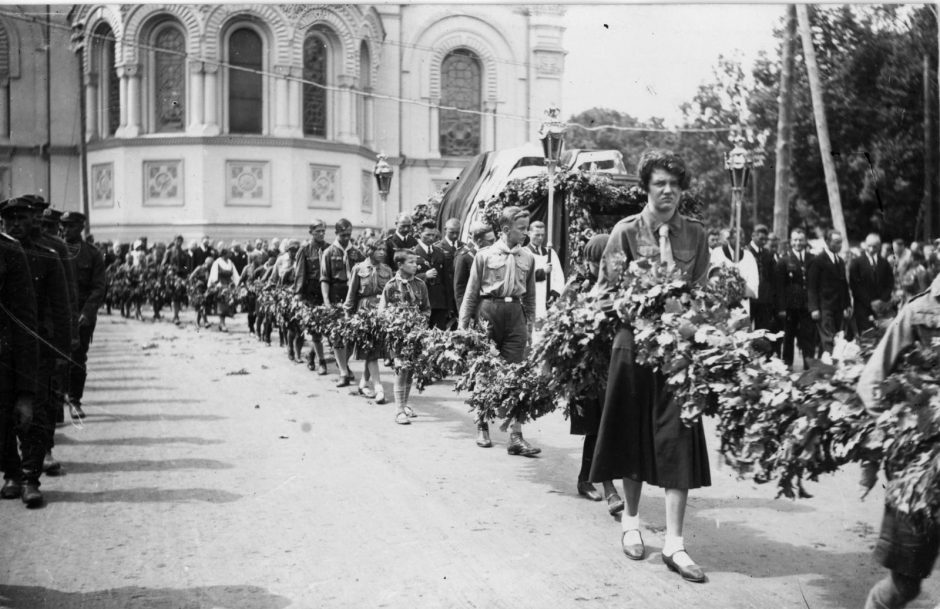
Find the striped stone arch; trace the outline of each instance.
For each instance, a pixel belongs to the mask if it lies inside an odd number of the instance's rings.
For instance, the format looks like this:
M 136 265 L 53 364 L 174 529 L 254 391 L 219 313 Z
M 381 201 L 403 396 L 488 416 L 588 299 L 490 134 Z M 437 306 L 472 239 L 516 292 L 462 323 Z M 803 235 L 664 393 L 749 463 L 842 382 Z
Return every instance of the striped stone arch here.
M 302 14 L 293 32 L 291 65 L 303 66 L 303 54 L 304 40 L 309 29 L 317 25 L 326 25 L 339 40 L 343 50 L 343 73 L 338 75 L 358 75 L 359 39 L 355 34 L 358 28 L 349 22 L 346 16 L 342 16 L 336 11 L 334 6 L 322 5 L 313 5 Z
M 192 57 L 200 56 L 200 44 L 202 36 L 199 19 L 191 5 L 174 4 L 153 5 L 143 4 L 134 6 L 125 18 L 124 33 L 122 40 L 125 42 L 122 57 L 125 63 L 137 64 L 141 61 L 139 44 L 147 44 L 140 39 L 145 25 L 152 20 L 165 16 L 172 16 L 182 24 L 186 34 L 186 43 L 187 53 Z
M 360 38 L 365 41 L 369 49 L 372 64 L 371 69 L 371 80 L 373 84 L 377 82 L 379 66 L 381 62 L 381 56 L 383 48 L 383 44 L 386 34 L 379 15 L 375 8 L 370 8 L 364 16 L 364 20 L 360 28 Z
M 73 16 L 72 24 L 82 23 L 86 36 L 91 35 L 97 27 L 103 23 L 109 25 L 115 37 L 115 61 L 118 62 L 123 55 L 124 46 L 123 23 L 119 15 L 112 11 L 109 5 L 80 5 L 80 10 Z M 92 70 L 92 52 L 82 52 L 83 69 L 86 74 L 90 74 Z M 86 39 L 86 48 L 89 48 L 90 39 Z
M 268 28 L 272 35 L 271 60 L 272 65 L 286 65 L 290 62 L 291 54 L 290 46 L 291 42 L 290 28 L 282 13 L 274 5 L 268 4 L 244 5 L 230 5 L 222 4 L 215 7 L 209 14 L 207 18 L 204 33 L 204 50 L 203 57 L 208 61 L 218 62 L 222 60 L 221 43 L 223 29 L 230 21 L 243 17 L 252 17 Z
M 6 82 L 11 78 L 15 78 L 19 76 L 19 45 L 18 34 L 14 24 L 10 23 L 7 19 L 0 17 L 0 82 Z
M 458 49 L 467 49 L 475 53 L 480 60 L 483 68 L 483 99 L 489 101 L 495 101 L 497 96 L 497 64 L 495 55 L 489 44 L 476 34 L 468 32 L 452 32 L 436 41 L 431 45 L 435 50 L 429 65 L 429 96 L 431 100 L 441 99 L 441 70 L 442 62 L 449 53 Z

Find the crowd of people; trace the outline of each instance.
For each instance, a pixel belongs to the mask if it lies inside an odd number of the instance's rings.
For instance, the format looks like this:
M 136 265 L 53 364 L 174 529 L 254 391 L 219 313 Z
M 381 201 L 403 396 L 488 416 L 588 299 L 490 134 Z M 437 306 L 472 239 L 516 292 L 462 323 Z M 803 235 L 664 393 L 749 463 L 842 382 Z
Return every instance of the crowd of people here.
M 184 249 L 181 235 L 171 243 L 93 244 L 81 238 L 86 219 L 75 211 L 60 215 L 39 197 L 29 195 L 5 201 L 0 208 L 4 226 L 2 298 L 4 357 L 2 428 L 3 499 L 20 497 L 30 508 L 42 504 L 38 476 L 62 470 L 53 456 L 55 422 L 65 415 L 81 418 L 86 356 L 99 306 L 127 317 L 160 319 L 168 306 L 177 325 L 184 306 L 193 308 L 198 328 L 210 326 L 209 316 L 218 316 L 218 331 L 228 332 L 226 322 L 239 308 L 247 315 L 249 332 L 270 346 L 275 327 L 288 359 L 324 377 L 329 374 L 327 346 L 331 348 L 337 388 L 356 384 L 353 359 L 363 362 L 355 394 L 386 403 L 381 364 L 395 372 L 392 387 L 396 423 L 407 426 L 416 415 L 409 403 L 411 377 L 396 361 L 397 353 L 327 339 L 292 317 L 276 314 L 271 298 L 276 289 L 313 307 L 332 306 L 345 317 L 406 305 L 420 309 L 429 328 L 460 331 L 480 322 L 505 362 L 521 363 L 553 301 L 585 290 L 614 295 L 620 280 L 611 273 L 611 261 L 648 259 L 674 265 L 689 282 L 704 282 L 716 266 L 735 265 L 746 283 L 746 305 L 754 327 L 780 333 L 771 351 L 793 366 L 796 342 L 806 368 L 830 357 L 839 331 L 850 337 L 868 332 L 878 320 L 921 300 L 940 269 L 937 245 L 896 242 L 883 246 L 877 234 L 868 235 L 860 247 L 843 252 L 844 236 L 830 229 L 812 251 L 805 230 L 796 227 L 782 243 L 759 224 L 739 250 L 733 233 L 713 231 L 677 212 L 680 196 L 690 180 L 682 159 L 664 150 L 644 153 L 637 173 L 649 199 L 641 213 L 619 221 L 609 235 L 594 235 L 584 245 L 580 264 L 567 279 L 557 255 L 546 243 L 545 226 L 520 207 L 503 207 L 495 226 L 481 221 L 469 228 L 470 243 L 460 242 L 460 222 L 448 219 L 441 236 L 434 221 L 416 221 L 403 212 L 387 236 L 366 230 L 354 240 L 352 224 L 344 218 L 335 223 L 333 242 L 326 241 L 327 224 L 314 220 L 304 241 L 293 238 L 212 244 L 208 236 Z M 576 492 L 590 500 L 606 502 L 610 514 L 621 514 L 621 548 L 628 559 L 643 560 L 647 552 L 640 528 L 639 506 L 644 483 L 664 488 L 666 525 L 662 561 L 687 581 L 704 582 L 705 573 L 684 548 L 684 518 L 689 490 L 711 484 L 703 425 L 684 426 L 661 371 L 637 363 L 632 329 L 626 324 L 613 340 L 605 398 L 571 411 L 571 433 L 585 436 Z M 897 559 L 883 561 L 893 574 L 871 592 L 868 607 L 903 607 L 937 556 L 936 529 L 917 549 L 918 579 L 899 570 Z M 882 556 L 910 553 L 910 539 L 895 519 L 882 532 Z M 525 439 L 520 421 L 509 421 L 508 454 L 532 457 L 542 452 Z M 476 445 L 493 447 L 486 420 L 477 420 Z M 617 491 L 616 479 L 623 481 L 624 498 Z

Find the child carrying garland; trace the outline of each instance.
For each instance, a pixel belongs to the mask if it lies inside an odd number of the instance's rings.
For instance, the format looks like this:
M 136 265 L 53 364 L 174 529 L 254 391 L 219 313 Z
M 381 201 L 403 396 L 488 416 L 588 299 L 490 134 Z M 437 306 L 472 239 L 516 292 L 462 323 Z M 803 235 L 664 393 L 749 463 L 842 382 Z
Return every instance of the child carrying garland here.
M 416 253 L 404 250 L 397 250 L 393 257 L 393 263 L 397 271 L 395 275 L 384 287 L 379 306 L 380 310 L 390 306 L 409 305 L 417 305 L 421 313 L 429 319 L 431 311 L 427 288 L 423 281 L 415 277 L 418 268 Z M 410 418 L 417 416 L 408 404 L 411 385 L 411 373 L 407 371 L 400 371 L 396 373 L 394 384 L 394 397 L 397 409 L 396 423 L 404 425 L 410 424 Z M 396 354 L 392 354 L 396 357 L 396 368 L 400 364 Z

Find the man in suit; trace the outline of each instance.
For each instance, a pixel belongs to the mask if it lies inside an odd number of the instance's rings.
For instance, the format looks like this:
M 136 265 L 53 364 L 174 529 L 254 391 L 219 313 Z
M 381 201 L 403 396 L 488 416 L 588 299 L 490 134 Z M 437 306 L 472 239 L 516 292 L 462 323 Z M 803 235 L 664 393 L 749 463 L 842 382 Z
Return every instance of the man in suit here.
M 434 221 L 427 221 L 422 225 L 419 242 L 412 250 L 417 256 L 418 266 L 416 276 L 426 284 L 431 308 L 430 327 L 444 330 L 447 325 L 449 314 L 448 303 L 444 284 L 445 274 L 445 255 L 443 251 L 434 245 L 439 235 Z
M 455 258 L 454 283 L 455 300 L 458 312 L 462 304 L 468 282 L 474 256 L 480 250 L 493 244 L 496 239 L 495 230 L 486 222 L 477 222 L 470 226 L 471 242 L 463 247 Z
M 880 255 L 881 241 L 879 235 L 872 233 L 867 236 L 863 246 L 863 253 L 852 261 L 849 266 L 849 284 L 853 300 L 854 318 L 859 335 L 873 326 L 875 318 L 882 314 L 886 306 L 890 302 L 894 283 L 893 271 L 890 264 Z
M 804 368 L 808 368 L 808 362 L 814 355 L 816 328 L 808 307 L 806 280 L 807 271 L 810 255 L 806 249 L 807 241 L 805 233 L 802 229 L 796 228 L 790 232 L 790 251 L 783 254 L 776 267 L 775 278 L 775 305 L 779 322 L 783 325 L 784 334 L 783 343 L 783 359 L 788 366 L 792 366 L 794 355 L 794 338 L 803 357 Z
M 745 247 L 740 263 L 741 273 L 745 280 L 747 287 L 746 291 L 749 298 L 750 314 L 754 329 L 774 330 L 774 286 L 775 266 L 773 256 L 765 247 L 769 232 L 767 226 L 758 224 L 753 229 L 751 242 Z
M 836 333 L 841 331 L 845 318 L 851 316 L 852 311 L 844 261 L 839 254 L 842 248 L 843 238 L 840 232 L 829 229 L 825 235 L 825 246 L 822 252 L 810 260 L 807 272 L 807 294 L 809 310 L 812 318 L 816 323 L 819 336 L 819 350 L 821 354 L 831 354 Z
M 454 217 L 446 221 L 444 228 L 444 237 L 434 244 L 444 252 L 445 259 L 443 281 L 447 301 L 448 317 L 448 327 L 452 327 L 456 322 L 458 311 L 454 289 L 454 281 L 455 261 L 457 254 L 465 244 L 458 239 L 461 226 L 459 220 Z
M 417 239 L 412 235 L 413 225 L 414 223 L 411 215 L 406 212 L 402 212 L 397 219 L 395 232 L 386 239 L 386 260 L 389 265 L 394 258 L 395 252 L 399 250 L 410 250 L 418 245 Z

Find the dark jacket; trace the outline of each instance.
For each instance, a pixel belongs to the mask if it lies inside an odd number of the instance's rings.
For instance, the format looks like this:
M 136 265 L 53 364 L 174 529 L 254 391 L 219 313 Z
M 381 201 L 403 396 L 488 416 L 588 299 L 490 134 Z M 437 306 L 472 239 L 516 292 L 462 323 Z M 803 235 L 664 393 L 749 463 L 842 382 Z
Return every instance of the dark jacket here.
M 769 305 L 774 304 L 774 280 L 776 271 L 775 266 L 774 257 L 772 253 L 765 249 L 755 250 L 753 244 L 748 244 L 744 249 L 755 258 L 759 277 L 757 298 L 753 300 L 759 303 Z
M 808 306 L 806 282 L 808 265 L 812 255 L 804 249 L 802 262 L 792 249 L 787 254 L 783 255 L 777 263 L 775 271 L 775 311 L 780 312 L 788 310 L 805 310 Z
M 828 252 L 824 251 L 810 260 L 807 271 L 807 289 L 808 307 L 810 311 L 842 311 L 850 306 L 849 293 L 844 261 L 840 258 L 835 263 L 830 260 Z
M 320 278 L 322 254 L 327 247 L 327 243 L 310 241 L 298 251 L 295 266 L 294 292 L 310 303 L 317 304 L 322 304 L 322 294 L 320 286 Z
M 81 314 L 85 317 L 87 324 L 94 326 L 97 318 L 97 311 L 103 301 L 106 285 L 106 280 L 103 256 L 97 249 L 85 242 L 68 243 L 70 253 L 73 258 L 78 297 L 78 306 Z
M 447 308 L 452 314 L 456 315 L 459 309 L 458 308 L 454 286 L 455 270 L 455 262 L 457 254 L 461 251 L 465 244 L 458 240 L 453 247 L 447 241 L 443 239 L 434 244 L 444 252 L 445 261 L 443 282 L 447 299 Z
M 393 232 L 386 240 L 386 262 L 390 267 L 395 268 L 394 259 L 395 252 L 399 250 L 410 250 L 417 246 L 418 242 L 415 237 L 410 235 L 403 240 L 398 236 L 397 232 Z
M 39 366 L 38 343 L 34 336 L 37 330 L 36 300 L 28 262 L 25 253 L 18 242 L 4 233 L 0 233 L 0 303 L 3 307 L 0 311 L 0 401 L 8 403 L 20 397 L 33 398 L 36 393 L 36 381 L 33 373 Z
M 454 286 L 455 302 L 458 313 L 464 298 L 476 249 L 470 245 L 466 245 L 455 255 L 454 268 Z
M 72 319 L 65 271 L 57 253 L 52 249 L 31 241 L 25 241 L 24 249 L 29 264 L 36 304 L 38 332 L 43 341 L 40 347 L 40 353 L 44 360 L 64 359 L 71 350 L 72 328 L 71 323 Z
M 866 253 L 851 261 L 849 268 L 849 285 L 853 300 L 854 315 L 860 330 L 870 325 L 869 318 L 874 316 L 871 304 L 873 300 L 879 300 L 886 303 L 890 301 L 894 285 L 894 276 L 890 265 L 881 255 L 877 257 L 875 267 L 872 266 Z
M 448 309 L 448 301 L 444 282 L 446 277 L 445 266 L 446 261 L 444 251 L 432 245 L 429 252 L 425 250 L 423 246 L 418 244 L 412 250 L 417 256 L 418 269 L 415 276 L 426 284 L 431 309 Z M 427 278 L 427 272 L 433 268 L 437 271 L 437 276 L 433 278 Z

